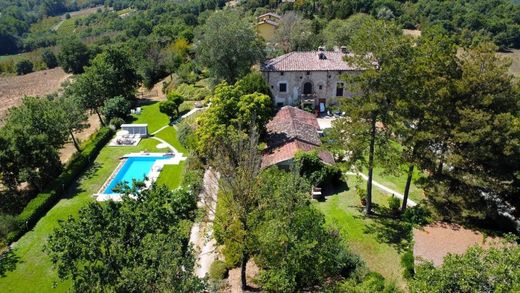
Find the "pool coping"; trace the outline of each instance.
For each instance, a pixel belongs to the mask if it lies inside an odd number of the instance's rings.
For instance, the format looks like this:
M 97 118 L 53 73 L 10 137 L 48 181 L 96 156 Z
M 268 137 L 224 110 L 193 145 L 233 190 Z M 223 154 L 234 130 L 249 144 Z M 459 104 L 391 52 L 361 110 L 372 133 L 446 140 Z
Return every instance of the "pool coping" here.
M 150 188 L 153 183 L 157 180 L 164 165 L 178 165 L 182 161 L 186 160 L 186 157 L 182 157 L 182 153 L 175 153 L 171 152 L 165 153 L 157 153 L 141 152 L 139 153 L 130 153 L 120 157 L 120 161 L 116 167 L 111 174 L 98 191 L 98 193 L 91 195 L 98 201 L 108 201 L 106 200 L 121 201 L 122 199 L 122 194 L 115 193 L 109 194 L 104 193 L 104 191 L 109 184 L 111 183 L 115 176 L 126 162 L 130 158 L 157 157 L 171 156 L 169 157 L 171 158 L 156 160 L 151 167 L 146 177 L 148 179 L 144 181 L 145 186 L 144 189 Z

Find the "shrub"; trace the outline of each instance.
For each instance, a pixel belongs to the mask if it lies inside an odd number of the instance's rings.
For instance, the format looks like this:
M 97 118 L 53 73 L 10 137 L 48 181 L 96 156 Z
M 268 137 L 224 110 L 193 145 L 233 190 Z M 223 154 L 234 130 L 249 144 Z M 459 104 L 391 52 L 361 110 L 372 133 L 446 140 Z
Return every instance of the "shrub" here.
M 398 198 L 393 195 L 389 198 L 388 199 L 388 205 L 390 209 L 394 212 L 398 212 L 401 204 L 399 198 Z
M 9 233 L 17 229 L 18 225 L 18 221 L 15 216 L 10 215 L 6 214 L 0 214 L 0 243 L 5 242 L 6 239 Z
M 310 152 L 300 152 L 295 155 L 294 160 L 294 165 L 301 175 L 305 177 L 310 181 L 312 185 L 317 186 L 323 186 L 329 184 L 336 184 L 341 180 L 342 174 L 341 170 L 337 167 L 332 165 L 328 165 L 322 162 L 315 150 Z
M 169 100 L 165 100 L 167 101 L 161 101 L 159 104 L 159 108 L 160 112 L 166 115 L 171 118 L 174 117 L 177 111 L 177 107 L 175 103 Z
M 415 274 L 414 265 L 414 257 L 413 252 L 411 249 L 402 255 L 401 260 L 401 265 L 402 265 L 404 269 L 403 274 L 404 278 L 409 279 L 413 278 L 414 274 Z
M 53 183 L 49 184 L 49 188 L 32 199 L 17 217 L 17 221 L 22 227 L 12 232 L 7 236 L 7 242 L 13 242 L 23 235 L 26 231 L 23 227 L 29 229 L 57 202 L 60 197 L 68 188 L 96 158 L 99 152 L 107 142 L 111 139 L 113 132 L 110 128 L 105 127 L 99 130 L 90 140 L 86 142 L 82 151 L 74 155 L 63 171 Z
M 105 101 L 101 111 L 108 121 L 115 117 L 124 118 L 129 114 L 131 106 L 131 102 L 125 98 L 121 96 L 116 96 Z
M 109 124 L 115 128 L 115 129 L 119 129 L 121 126 L 121 125 L 125 123 L 125 120 L 123 118 L 117 117 L 115 117 L 111 119 Z
M 358 187 L 356 187 L 356 192 L 359 198 L 362 203 L 365 202 L 366 202 L 366 190 L 362 188 Z
M 27 59 L 23 60 L 22 60 L 16 63 L 16 71 L 17 75 L 22 75 L 30 73 L 33 71 L 33 63 L 29 60 L 25 60 Z
M 50 69 L 54 68 L 58 66 L 58 62 L 57 58 L 53 52 L 49 49 L 44 50 L 41 57 L 46 66 L 46 67 Z
M 194 134 L 194 130 L 191 125 L 188 124 L 183 121 L 178 125 L 177 134 L 177 138 L 181 144 L 182 145 L 186 148 L 188 149 L 192 149 L 196 147 L 196 138 Z
M 215 260 L 211 265 L 209 269 L 209 278 L 212 280 L 221 280 L 227 277 L 228 273 L 228 268 L 225 262 L 224 262 L 220 260 Z
M 423 226 L 431 222 L 432 220 L 432 214 L 430 210 L 426 207 L 423 205 L 419 204 L 414 207 L 408 208 L 405 211 L 403 215 L 403 220 L 413 225 Z

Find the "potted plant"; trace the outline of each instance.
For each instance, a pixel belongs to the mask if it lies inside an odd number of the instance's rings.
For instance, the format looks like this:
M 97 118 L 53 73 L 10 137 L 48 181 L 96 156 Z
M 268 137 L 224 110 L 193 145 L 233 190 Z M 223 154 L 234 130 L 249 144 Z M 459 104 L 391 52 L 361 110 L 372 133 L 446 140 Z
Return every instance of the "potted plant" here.
M 356 191 L 362 205 L 362 206 L 366 206 L 367 202 L 366 197 L 366 191 L 362 188 L 358 188 L 360 187 L 356 188 Z

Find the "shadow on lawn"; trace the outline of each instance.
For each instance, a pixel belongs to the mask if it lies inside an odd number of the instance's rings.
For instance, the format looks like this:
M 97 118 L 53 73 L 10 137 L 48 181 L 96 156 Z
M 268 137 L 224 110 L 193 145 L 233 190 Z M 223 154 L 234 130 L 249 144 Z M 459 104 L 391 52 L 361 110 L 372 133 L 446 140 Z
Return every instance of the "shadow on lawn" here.
M 319 202 L 325 202 L 327 201 L 327 197 L 345 192 L 349 190 L 351 190 L 350 189 L 347 182 L 341 181 L 339 183 L 334 185 L 330 184 L 322 188 L 322 197 L 318 198 L 315 199 Z
M 92 178 L 97 172 L 101 167 L 102 166 L 98 162 L 94 162 L 93 164 L 84 171 L 83 175 L 80 176 L 80 178 L 73 182 L 66 191 L 63 197 L 64 198 L 71 198 L 85 191 L 84 189 L 80 187 L 81 183 L 83 180 Z
M 374 222 L 366 225 L 364 232 L 367 234 L 373 234 L 379 242 L 388 244 L 394 247 L 400 253 L 409 250 L 412 240 L 412 235 L 413 225 L 410 223 L 393 214 L 390 209 L 374 204 L 373 213 L 370 217 Z
M 9 251 L 0 256 L 0 278 L 5 276 L 7 272 L 15 270 L 16 266 L 20 259 L 12 250 Z

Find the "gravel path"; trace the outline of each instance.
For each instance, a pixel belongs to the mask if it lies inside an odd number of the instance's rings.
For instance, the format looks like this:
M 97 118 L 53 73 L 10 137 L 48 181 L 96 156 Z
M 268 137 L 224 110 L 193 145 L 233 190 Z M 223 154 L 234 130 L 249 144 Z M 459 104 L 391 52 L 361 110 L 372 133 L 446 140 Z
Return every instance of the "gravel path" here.
M 206 217 L 200 222 L 194 224 L 191 231 L 190 238 L 190 242 L 193 246 L 197 254 L 197 266 L 195 272 L 198 277 L 202 278 L 206 276 L 213 261 L 217 259 L 216 242 L 213 236 L 213 222 L 215 217 L 215 213 L 217 201 L 218 183 L 218 174 L 211 170 L 206 170 L 204 177 L 204 189 L 199 198 L 198 204 L 199 208 L 206 208 Z

